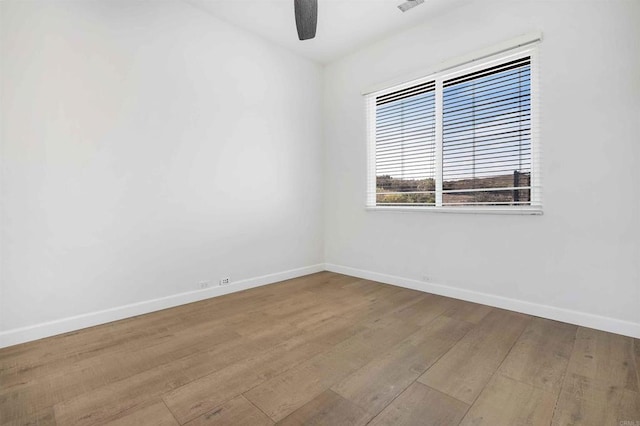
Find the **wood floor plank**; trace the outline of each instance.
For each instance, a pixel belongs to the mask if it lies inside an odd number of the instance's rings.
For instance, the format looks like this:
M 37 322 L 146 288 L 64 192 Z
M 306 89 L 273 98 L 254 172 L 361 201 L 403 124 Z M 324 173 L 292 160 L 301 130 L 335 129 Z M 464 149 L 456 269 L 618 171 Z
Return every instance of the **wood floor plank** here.
M 407 320 L 419 326 L 423 326 L 427 324 L 450 309 L 452 300 L 438 295 L 427 294 L 420 298 L 418 302 L 407 306 L 397 311 L 393 315 L 397 318 Z
M 30 361 L 39 363 L 44 360 L 47 366 L 56 360 L 68 358 L 69 354 L 79 355 L 86 354 L 98 354 L 104 348 L 117 347 L 121 349 L 123 343 L 131 341 L 135 342 L 160 332 L 170 331 L 175 332 L 185 329 L 202 320 L 209 320 L 213 311 L 218 317 L 224 319 L 241 311 L 240 306 L 246 310 L 257 309 L 282 302 L 282 295 L 293 289 L 291 296 L 294 297 L 308 287 L 322 285 L 332 279 L 347 279 L 355 282 L 359 279 L 325 271 L 273 284 L 191 303 L 160 311 L 132 317 L 117 321 L 13 346 L 0 350 L 0 366 L 9 366 L 14 362 L 18 362 L 20 368 L 31 368 Z M 1 373 L 5 368 L 0 368 Z M 56 350 L 52 351 L 53 346 Z
M 376 415 L 446 352 L 471 329 L 471 324 L 446 317 L 439 317 L 391 349 L 382 354 L 332 387 L 335 392 L 360 406 L 365 407 L 371 414 Z
M 357 326 L 350 326 L 348 321 L 341 318 L 337 318 L 333 321 L 326 322 L 311 329 L 307 329 L 304 333 L 272 347 L 262 352 L 226 367 L 193 381 L 166 394 L 163 399 L 181 423 L 186 422 L 220 405 L 225 401 L 238 395 L 314 356 L 332 347 L 336 342 L 346 339 L 355 333 L 363 332 L 368 329 Z
M 333 303 L 329 305 L 327 300 L 320 298 L 312 292 L 306 292 L 300 297 L 294 297 L 278 303 L 262 307 L 258 310 L 241 310 L 222 323 L 226 327 L 230 328 L 241 335 L 253 338 L 264 333 L 269 333 L 274 327 L 283 326 L 299 326 L 304 323 L 311 324 L 337 316 L 349 309 L 344 303 Z M 322 308 L 323 318 L 310 318 L 309 313 Z
M 220 297 L 227 302 L 222 305 L 215 303 L 218 298 L 207 300 L 213 310 L 197 307 L 204 302 L 194 303 L 191 311 L 183 313 L 183 306 L 145 315 L 50 338 L 49 345 L 42 345 L 34 341 L 35 348 L 25 351 L 32 343 L 17 346 L 24 349 L 12 357 L 13 347 L 0 351 L 0 377 L 6 388 L 16 383 L 22 384 L 34 378 L 42 378 L 50 373 L 74 366 L 80 362 L 102 356 L 107 356 L 111 353 L 155 345 L 159 341 L 183 334 L 191 334 L 199 330 L 209 330 L 223 327 L 227 329 L 236 327 L 246 334 L 247 324 L 250 324 L 253 317 L 246 314 L 250 310 L 238 308 L 248 302 L 257 309 L 267 312 L 282 300 L 259 299 L 238 293 Z M 314 294 L 301 292 L 292 296 L 291 304 L 303 298 L 308 299 L 311 305 Z M 55 347 L 57 351 L 51 351 L 50 347 Z
M 245 394 L 248 399 L 273 419 L 279 421 L 369 361 L 379 352 L 398 343 L 406 337 L 417 330 L 416 326 L 387 317 L 375 322 L 372 328 L 356 335 L 338 344 L 329 350 L 278 376 L 258 386 Z
M 497 374 L 486 387 L 461 422 L 461 426 L 525 425 L 538 426 L 549 425 L 552 417 L 557 393 L 543 390 L 507 377 Z
M 155 338 L 158 333 L 177 332 L 190 327 L 199 320 L 211 318 L 212 309 L 223 319 L 243 305 L 258 306 L 274 302 L 271 298 L 277 299 L 277 294 L 270 289 L 270 293 L 266 293 L 268 286 L 247 291 L 234 293 L 189 304 L 92 327 L 6 348 L 0 351 L 0 365 L 31 370 L 41 365 L 50 366 L 57 360 L 69 361 L 67 359 L 71 353 L 76 360 L 84 356 L 94 356 L 114 348 L 121 351 L 127 343 L 136 344 L 142 339 Z M 0 371 L 6 371 L 3 367 Z M 52 351 L 53 346 L 56 350 Z
M 294 426 L 298 425 L 317 426 L 327 425 L 338 426 L 354 426 L 365 425 L 373 416 L 355 404 L 341 397 L 330 390 L 327 390 L 279 422 L 278 425 L 285 426 Z
M 469 406 L 463 402 L 416 382 L 408 388 L 368 424 L 372 426 L 390 426 L 405 425 L 438 426 L 457 425 L 463 417 Z
M 366 322 L 362 323 L 353 321 L 349 318 L 345 318 L 341 316 L 336 316 L 317 322 L 303 324 L 301 328 L 296 325 L 295 329 L 300 331 L 306 335 L 308 339 L 312 339 L 329 347 L 337 344 L 356 334 L 369 329 Z
M 294 316 L 297 314 L 303 314 L 309 309 L 318 304 L 319 298 L 317 294 L 310 291 L 306 291 L 290 298 L 285 298 L 271 306 L 267 309 L 261 308 L 259 310 L 266 313 L 273 318 L 284 318 Z
M 317 326 L 320 326 L 327 321 L 348 320 L 352 325 L 356 325 L 356 321 L 351 320 L 357 317 L 360 310 L 363 310 L 367 303 L 359 300 L 354 304 L 354 297 L 336 299 L 333 294 L 331 297 L 315 298 L 315 304 L 301 312 L 296 316 L 289 316 L 283 319 L 291 325 L 301 329 L 312 329 Z
M 7 421 L 0 420 L 0 425 L 5 426 L 56 426 L 57 424 L 55 419 L 55 415 L 53 407 L 48 407 L 34 414 L 30 414 L 21 416 Z M 1 412 L 0 413 L 0 417 L 2 417 Z
M 194 353 L 213 349 L 217 346 L 224 344 L 239 337 L 237 333 L 222 327 L 212 327 L 208 329 L 195 327 L 190 332 L 167 336 L 139 347 L 129 347 L 125 350 L 111 351 L 96 357 L 82 359 L 66 367 L 36 376 L 29 374 L 20 375 L 13 380 L 4 382 L 0 395 L 26 389 L 34 396 L 36 389 L 51 388 L 61 389 L 66 385 L 80 392 L 89 390 L 112 381 L 116 381 L 164 363 L 190 355 Z M 69 392 L 64 392 L 66 397 L 78 393 L 69 388 Z M 15 380 L 21 376 L 22 380 Z
M 418 381 L 464 402 L 470 405 L 474 401 L 501 363 L 530 320 L 528 316 L 511 312 L 499 310 L 493 310 L 485 317 L 445 355 L 420 377 Z
M 569 373 L 565 380 L 552 421 L 553 426 L 577 425 L 586 426 L 618 426 L 625 425 L 634 426 L 640 423 L 640 393 L 631 391 L 619 386 L 606 385 L 593 379 Z
M 577 326 L 541 318 L 533 318 L 500 367 L 499 373 L 527 384 L 555 393 L 559 393 L 564 375 L 573 347 L 577 330 Z
M 226 401 L 256 386 L 274 376 L 321 352 L 325 347 L 314 343 L 298 342 L 292 343 L 286 342 L 267 351 L 234 364 L 184 385 L 166 394 L 163 398 L 167 405 L 181 423 L 185 423 L 196 417 L 201 415 L 220 405 Z
M 222 405 L 202 415 L 187 423 L 186 426 L 233 426 L 240 425 L 263 426 L 269 426 L 275 423 L 241 395 L 228 401 Z
M 186 364 L 178 361 L 155 368 L 126 379 L 104 386 L 71 399 L 59 403 L 54 406 L 57 421 L 61 424 L 88 425 L 98 424 L 114 419 L 120 415 L 132 413 L 159 397 L 164 393 L 170 391 L 177 384 L 187 383 L 193 378 L 182 372 L 190 367 Z
M 444 313 L 444 315 L 458 320 L 470 322 L 476 324 L 478 323 L 490 313 L 494 309 L 488 306 L 456 299 L 448 299 L 449 305 L 448 309 Z
M 337 276 L 330 277 L 320 284 L 308 288 L 308 290 L 317 294 L 331 298 L 336 299 L 336 294 L 357 294 L 361 296 L 365 294 L 361 285 L 357 285 L 365 280 L 357 278 L 340 275 L 335 275 Z M 375 291 L 381 288 L 379 285 L 369 286 L 365 286 L 367 291 Z
M 281 343 L 282 339 L 293 339 L 300 331 L 279 329 L 256 340 L 244 340 L 238 344 L 222 345 L 214 350 L 203 353 L 197 353 L 151 369 L 119 381 L 111 383 L 55 405 L 57 420 L 63 424 L 90 424 L 94 422 L 107 420 L 119 413 L 135 409 L 149 400 L 157 398 L 177 388 L 249 357 L 253 354 L 260 353 Z
M 264 352 L 194 381 L 166 395 L 165 400 L 181 422 L 186 421 L 257 385 L 273 376 L 294 366 L 298 363 L 313 356 L 358 333 L 368 332 L 370 329 L 363 325 L 355 324 L 341 317 L 336 317 L 306 328 L 303 334 L 273 347 Z M 215 391 L 211 391 L 210 387 L 215 387 Z M 224 382 L 224 386 L 216 385 Z
M 118 381 L 180 358 L 199 352 L 213 349 L 218 345 L 223 345 L 239 336 L 234 332 L 222 329 L 203 332 L 196 331 L 182 335 L 164 339 L 152 345 L 129 350 L 110 352 L 98 357 L 84 359 L 71 366 L 56 373 L 45 374 L 41 377 L 29 378 L 17 384 L 3 386 L 2 395 L 28 394 L 32 401 L 24 410 L 36 411 L 82 394 L 110 383 Z M 0 400 L 0 407 L 10 412 L 18 406 L 6 407 Z M 55 393 L 49 391 L 56 388 Z
M 43 406 L 52 405 L 85 393 L 102 385 L 115 382 L 121 379 L 132 376 L 143 371 L 188 355 L 194 356 L 198 352 L 216 345 L 225 345 L 225 351 L 234 355 L 230 357 L 221 356 L 218 360 L 211 360 L 216 351 L 195 358 L 204 366 L 210 365 L 212 369 L 219 367 L 219 361 L 241 359 L 244 353 L 251 354 L 251 350 L 261 348 L 260 339 L 267 341 L 270 348 L 279 340 L 292 335 L 293 326 L 285 322 L 279 327 L 275 325 L 259 334 L 252 334 L 256 341 L 238 345 L 228 345 L 228 339 L 223 337 L 234 333 L 222 328 L 220 333 L 216 333 L 216 327 L 208 329 L 197 324 L 189 333 L 162 339 L 159 345 L 106 354 L 95 359 L 84 360 L 68 369 L 59 372 L 53 377 L 43 376 L 34 383 L 27 381 L 20 383 L 20 388 L 8 397 L 13 397 L 17 394 L 29 394 L 32 398 L 30 404 L 25 407 L 14 405 L 3 410 L 6 416 L 17 416 L 16 410 L 34 412 Z M 323 324 L 315 333 L 338 340 L 344 339 L 349 333 L 331 335 L 335 332 L 329 324 Z M 297 330 L 298 334 L 312 337 L 314 333 Z M 2 399 L 2 391 L 0 391 L 0 408 L 3 408 Z M 206 374 L 196 368 L 194 374 Z M 56 393 L 48 392 L 51 388 L 58 389 Z M 345 324 L 347 320 L 337 319 Z M 205 330 L 205 334 L 199 332 L 200 329 Z M 189 346 L 188 341 L 194 342 Z M 11 391 L 10 387 L 5 391 Z
M 583 327 L 579 327 L 577 332 L 575 346 L 569 362 L 567 373 L 578 375 L 603 383 L 633 391 L 639 391 L 639 385 L 635 366 L 633 338 L 623 336 Z
M 352 312 L 342 315 L 346 318 L 350 318 L 353 322 L 364 322 L 377 321 L 382 315 L 391 315 L 403 309 L 420 301 L 423 296 L 412 290 L 394 288 L 390 286 L 374 285 L 375 291 L 365 296 L 359 303 L 355 304 Z
M 179 425 L 164 403 L 161 400 L 153 404 L 135 411 L 131 413 L 108 422 L 104 425 L 113 426 L 128 426 L 132 425 L 141 426 L 177 426 Z
M 39 341 L 18 345 L 18 350 L 13 347 L 7 348 L 0 351 L 0 379 L 8 386 L 66 368 L 83 359 L 93 357 L 99 354 L 122 349 L 132 342 L 156 333 L 144 330 L 128 330 L 124 329 L 119 333 L 105 325 L 79 331 L 72 334 L 56 336 L 46 339 L 42 339 L 46 344 Z M 86 336 L 86 341 L 82 340 Z M 102 339 L 97 338 L 102 335 Z

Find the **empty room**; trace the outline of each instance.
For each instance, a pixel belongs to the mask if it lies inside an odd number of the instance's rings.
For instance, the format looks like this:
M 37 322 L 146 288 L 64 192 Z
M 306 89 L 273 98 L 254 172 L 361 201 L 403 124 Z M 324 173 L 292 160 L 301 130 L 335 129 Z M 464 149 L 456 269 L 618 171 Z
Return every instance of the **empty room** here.
M 240 425 L 640 426 L 640 0 L 0 0 L 0 425 Z

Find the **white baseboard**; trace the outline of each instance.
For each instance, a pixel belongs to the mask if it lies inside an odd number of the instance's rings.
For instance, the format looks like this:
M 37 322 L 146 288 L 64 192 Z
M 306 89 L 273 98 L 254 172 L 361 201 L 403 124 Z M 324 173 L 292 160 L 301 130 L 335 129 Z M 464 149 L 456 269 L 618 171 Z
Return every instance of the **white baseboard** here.
M 35 340 L 131 317 L 223 295 L 298 277 L 322 271 L 324 270 L 324 264 L 318 264 L 238 281 L 226 286 L 220 286 L 178 294 L 94 312 L 0 332 L 0 348 L 6 347 Z
M 637 338 L 640 338 L 640 324 L 623 320 L 540 304 L 479 292 L 406 278 L 333 264 L 325 264 L 325 270 L 402 287 L 487 305 L 577 325 Z
M 0 332 L 0 348 L 6 347 L 135 316 L 236 292 L 285 280 L 295 278 L 325 270 L 370 280 L 496 307 L 632 337 L 640 338 L 640 324 L 613 318 L 607 317 L 483 293 L 365 270 L 332 264 L 318 264 L 239 281 L 223 287 L 216 287 L 173 295 L 118 307 Z

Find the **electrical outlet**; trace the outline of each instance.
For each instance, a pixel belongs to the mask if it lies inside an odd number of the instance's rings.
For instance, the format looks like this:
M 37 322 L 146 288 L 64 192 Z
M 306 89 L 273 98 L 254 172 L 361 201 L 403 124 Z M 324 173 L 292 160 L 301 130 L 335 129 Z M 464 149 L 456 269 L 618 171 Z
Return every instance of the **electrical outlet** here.
M 220 284 L 221 286 L 230 284 L 230 279 L 229 277 L 225 277 L 225 278 L 220 279 Z
M 211 286 L 211 282 L 209 281 L 200 281 L 198 284 L 200 289 L 204 289 L 209 287 Z

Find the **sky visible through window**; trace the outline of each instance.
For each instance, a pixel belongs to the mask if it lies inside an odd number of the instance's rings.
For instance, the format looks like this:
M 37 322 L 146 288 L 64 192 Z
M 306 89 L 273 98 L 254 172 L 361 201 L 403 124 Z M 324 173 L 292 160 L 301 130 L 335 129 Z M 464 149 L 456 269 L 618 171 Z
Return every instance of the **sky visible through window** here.
M 442 149 L 443 205 L 474 204 L 530 204 L 531 144 L 531 98 L 529 58 L 524 58 L 484 71 L 480 71 L 444 81 L 442 113 L 443 136 Z M 376 156 L 377 204 L 435 204 L 435 177 L 436 173 L 435 150 L 435 89 L 376 106 Z

